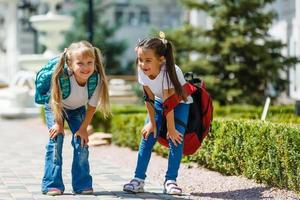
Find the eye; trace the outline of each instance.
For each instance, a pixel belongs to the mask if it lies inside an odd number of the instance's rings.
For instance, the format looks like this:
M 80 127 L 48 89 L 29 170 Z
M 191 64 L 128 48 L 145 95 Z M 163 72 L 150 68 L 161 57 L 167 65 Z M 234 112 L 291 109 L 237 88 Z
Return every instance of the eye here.
M 82 66 L 84 64 L 82 62 L 78 62 L 76 63 L 78 66 Z

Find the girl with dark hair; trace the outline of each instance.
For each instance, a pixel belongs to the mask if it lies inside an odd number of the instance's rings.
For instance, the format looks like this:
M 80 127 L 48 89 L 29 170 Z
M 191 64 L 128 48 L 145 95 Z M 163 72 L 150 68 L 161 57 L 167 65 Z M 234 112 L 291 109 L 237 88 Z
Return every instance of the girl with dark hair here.
M 189 112 L 189 104 L 193 102 L 192 98 L 186 95 L 182 87 L 186 82 L 180 68 L 174 64 L 173 48 L 171 42 L 166 40 L 163 32 L 160 32 L 160 38 L 148 38 L 140 41 L 136 48 L 137 58 L 138 81 L 142 85 L 145 92 L 146 107 L 148 114 L 145 124 L 141 132 L 142 138 L 139 149 L 136 169 L 134 178 L 128 183 L 124 185 L 123 190 L 127 192 L 131 192 L 135 193 L 140 192 L 144 192 L 144 181 L 146 177 L 146 172 L 151 155 L 152 149 L 157 139 L 157 134 L 161 128 L 163 116 L 163 102 L 175 93 L 182 97 L 183 101 L 165 116 L 166 118 L 170 151 L 168 161 L 168 168 L 165 176 L 164 189 L 164 193 L 178 195 L 182 194 L 181 188 L 177 185 L 176 180 L 183 152 L 183 143 L 185 128 L 187 124 Z

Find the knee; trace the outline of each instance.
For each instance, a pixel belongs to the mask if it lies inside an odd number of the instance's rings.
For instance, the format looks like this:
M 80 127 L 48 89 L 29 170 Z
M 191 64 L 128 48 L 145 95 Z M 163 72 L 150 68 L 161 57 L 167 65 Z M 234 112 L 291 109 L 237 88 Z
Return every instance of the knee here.
M 89 154 L 88 147 L 88 146 L 81 147 L 81 145 L 78 150 L 79 164 L 82 165 L 87 162 Z
M 176 146 L 171 139 L 169 139 L 169 143 L 170 151 L 175 153 L 176 152 L 182 152 L 183 148 L 184 139 L 179 145 L 178 142 Z
M 156 138 L 154 138 L 153 134 L 150 134 L 147 139 L 142 138 L 142 139 L 140 147 L 145 148 L 151 148 L 151 150 L 156 142 Z
M 63 136 L 59 137 L 58 136 L 54 139 L 50 139 L 50 141 L 48 145 L 47 146 L 47 151 L 46 155 L 47 159 L 52 160 L 54 164 L 59 165 L 63 164 L 62 163 L 62 154 L 63 140 Z

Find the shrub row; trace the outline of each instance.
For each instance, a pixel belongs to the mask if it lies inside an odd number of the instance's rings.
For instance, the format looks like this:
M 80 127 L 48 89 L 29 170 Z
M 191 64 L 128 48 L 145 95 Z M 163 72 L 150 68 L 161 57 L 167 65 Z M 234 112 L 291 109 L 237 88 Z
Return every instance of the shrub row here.
M 252 120 L 245 121 L 239 120 L 214 120 L 211 132 L 204 142 L 200 150 L 194 155 L 184 158 L 186 160 L 196 162 L 201 165 L 228 175 L 243 175 L 247 177 L 269 185 L 294 190 L 300 192 L 300 130 L 298 126 L 291 125 L 277 124 Z M 140 131 L 144 122 L 145 114 L 122 114 L 116 115 L 112 118 L 112 124 L 113 142 L 121 146 L 127 146 L 137 151 L 140 140 Z M 159 145 L 155 145 L 155 151 L 163 155 L 167 155 L 168 150 Z
M 127 105 L 113 105 L 112 108 L 110 117 L 106 119 L 104 118 L 103 114 L 98 111 L 95 114 L 93 118 L 91 123 L 95 130 L 98 131 L 111 132 L 111 130 L 112 118 L 119 115 L 124 114 L 129 114 L 146 113 L 146 111 L 145 106 Z
M 214 116 L 217 118 L 221 118 L 242 119 L 260 119 L 263 111 L 263 107 L 252 106 L 248 105 L 239 105 L 221 106 L 217 105 L 219 104 L 214 104 Z M 295 108 L 292 104 L 288 106 L 270 106 L 270 107 L 267 114 L 266 120 L 268 121 L 280 123 L 291 123 L 300 124 L 300 117 L 295 115 Z

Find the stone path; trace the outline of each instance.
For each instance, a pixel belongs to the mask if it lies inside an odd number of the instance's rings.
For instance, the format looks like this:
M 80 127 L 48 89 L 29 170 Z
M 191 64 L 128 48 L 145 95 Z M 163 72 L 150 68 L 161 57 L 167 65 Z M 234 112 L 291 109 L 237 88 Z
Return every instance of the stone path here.
M 36 119 L 24 120 L 6 120 L 0 119 L 0 196 L 0 200 L 9 200 L 13 199 L 20 200 L 47 199 L 61 199 L 65 200 L 78 199 L 142 199 L 180 199 L 189 198 L 188 196 L 182 197 L 172 197 L 162 194 L 162 190 L 160 185 L 154 185 L 147 182 L 147 193 L 141 194 L 130 194 L 122 192 L 122 185 L 132 177 L 132 169 L 126 168 L 122 166 L 117 166 L 112 160 L 108 160 L 97 153 L 97 148 L 90 147 L 90 157 L 91 173 L 93 177 L 95 195 L 73 195 L 72 192 L 70 171 L 72 158 L 71 137 L 67 135 L 64 142 L 63 156 L 64 160 L 63 167 L 63 177 L 66 190 L 64 195 L 53 197 L 42 194 L 40 190 L 41 179 L 43 175 L 44 161 L 45 145 L 47 142 L 47 130 L 40 120 Z
M 122 191 L 122 185 L 132 178 L 136 160 L 136 152 L 130 150 L 126 148 L 121 148 L 114 146 L 90 147 L 90 157 L 91 173 L 93 177 L 95 195 L 73 195 L 71 185 L 71 174 L 72 148 L 70 143 L 71 139 L 70 135 L 67 135 L 64 142 L 63 155 L 64 160 L 63 167 L 63 177 L 66 190 L 64 195 L 53 197 L 42 194 L 40 190 L 44 166 L 44 162 L 45 146 L 48 140 L 47 129 L 40 119 L 12 120 L 8 120 L 0 119 L 0 200 L 13 200 L 60 199 L 67 200 L 80 199 L 84 200 L 93 199 L 126 199 L 130 200 L 149 199 L 223 199 L 252 199 L 300 199 L 300 196 L 293 192 L 264 186 L 242 177 L 226 176 L 196 166 L 182 164 L 180 169 L 178 181 L 186 193 L 182 196 L 170 196 L 162 194 L 162 184 L 165 171 L 167 164 L 167 160 L 154 154 L 150 162 L 146 184 L 145 188 L 147 192 L 142 194 L 129 194 Z

